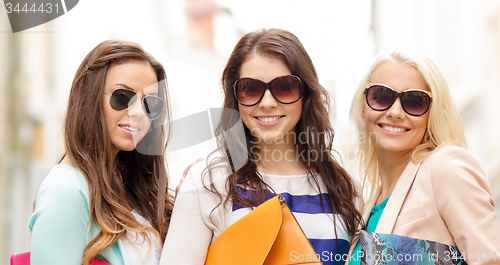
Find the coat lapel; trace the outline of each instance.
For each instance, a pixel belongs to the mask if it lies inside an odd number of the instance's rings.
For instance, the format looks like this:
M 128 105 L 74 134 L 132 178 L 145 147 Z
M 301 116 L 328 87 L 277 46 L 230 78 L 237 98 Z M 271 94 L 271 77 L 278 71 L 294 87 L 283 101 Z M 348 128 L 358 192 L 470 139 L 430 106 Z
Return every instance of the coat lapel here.
M 399 179 L 386 205 L 376 229 L 376 233 L 392 234 L 396 220 L 401 210 L 403 204 L 410 190 L 419 168 L 420 164 L 415 164 L 410 161 Z M 377 193 L 380 194 L 380 188 Z M 365 211 L 363 215 L 367 214 L 366 213 L 366 208 Z M 375 196 L 375 201 L 378 196 Z
M 381 190 L 380 186 L 374 193 L 374 194 L 370 199 L 364 206 L 362 214 L 363 219 L 366 225 L 370 216 L 371 212 L 371 210 L 375 205 L 377 198 L 380 196 Z

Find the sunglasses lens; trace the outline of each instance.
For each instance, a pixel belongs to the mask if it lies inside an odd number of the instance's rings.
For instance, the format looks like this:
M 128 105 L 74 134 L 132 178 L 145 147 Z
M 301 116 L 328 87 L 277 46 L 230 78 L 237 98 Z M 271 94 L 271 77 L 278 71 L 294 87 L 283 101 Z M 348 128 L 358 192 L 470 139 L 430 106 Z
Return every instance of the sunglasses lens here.
M 301 83 L 299 79 L 294 76 L 289 75 L 283 76 L 278 78 L 273 81 L 271 85 L 271 89 L 274 95 L 279 102 L 287 104 L 287 103 L 291 103 L 296 101 L 300 98 L 301 94 Z
M 430 105 L 431 100 L 428 94 L 418 91 L 408 91 L 402 95 L 402 105 L 406 112 L 407 112 L 412 115 L 421 115 L 425 113 L 428 109 Z
M 135 102 L 136 98 L 136 93 L 132 91 L 124 89 L 116 89 L 112 94 L 110 98 L 110 104 L 113 109 L 118 111 L 126 109 Z
M 263 93 L 265 86 L 265 84 L 257 80 L 250 78 L 242 78 L 237 81 L 235 89 L 236 89 L 236 97 L 239 102 L 244 105 L 253 105 L 257 103 L 260 99 Z
M 137 94 L 133 91 L 125 89 L 116 89 L 112 94 L 110 98 L 110 106 L 115 110 L 119 111 L 124 110 L 128 108 L 134 104 L 137 99 Z M 143 106 L 147 116 L 151 119 L 155 119 L 159 117 L 163 112 L 164 103 L 162 99 L 157 97 L 151 96 L 146 96 L 143 100 Z
M 373 85 L 375 86 L 372 86 L 368 89 L 366 99 L 369 106 L 375 110 L 384 110 L 388 108 L 394 103 L 396 96 L 395 92 L 392 90 L 386 87 L 378 85 Z
M 163 112 L 163 107 L 164 105 L 163 100 L 157 97 L 150 96 L 146 96 L 143 102 L 145 111 L 147 116 L 151 119 L 155 119 L 159 117 Z

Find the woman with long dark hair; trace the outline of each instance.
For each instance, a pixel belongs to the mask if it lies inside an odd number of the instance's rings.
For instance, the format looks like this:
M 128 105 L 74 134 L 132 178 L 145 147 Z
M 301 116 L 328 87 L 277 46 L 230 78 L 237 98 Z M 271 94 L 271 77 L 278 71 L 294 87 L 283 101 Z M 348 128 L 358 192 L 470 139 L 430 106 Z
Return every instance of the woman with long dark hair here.
M 296 36 L 286 30 L 272 29 L 247 33 L 236 45 L 226 65 L 221 80 L 224 97 L 222 116 L 216 130 L 218 149 L 205 163 L 197 163 L 189 172 L 177 197 L 161 264 L 204 264 L 208 247 L 227 227 L 276 194 L 283 196 L 323 264 L 342 264 L 343 261 L 333 261 L 334 256 L 347 253 L 350 240 L 361 217 L 356 208 L 357 191 L 351 177 L 339 164 L 332 155 L 332 145 L 334 133 L 329 120 L 329 94 L 320 84 L 312 61 Z M 238 127 L 240 121 L 244 124 Z
M 168 179 L 164 154 L 168 134 L 164 128 L 164 122 L 170 118 L 165 72 L 163 66 L 136 43 L 108 40 L 97 45 L 86 57 L 78 68 L 71 88 L 64 127 L 65 153 L 59 164 L 52 169 L 39 188 L 33 212 L 29 222 L 31 233 L 31 264 L 88 264 L 95 257 L 113 264 L 158 264 L 162 243 L 165 238 L 174 201 L 168 193 Z

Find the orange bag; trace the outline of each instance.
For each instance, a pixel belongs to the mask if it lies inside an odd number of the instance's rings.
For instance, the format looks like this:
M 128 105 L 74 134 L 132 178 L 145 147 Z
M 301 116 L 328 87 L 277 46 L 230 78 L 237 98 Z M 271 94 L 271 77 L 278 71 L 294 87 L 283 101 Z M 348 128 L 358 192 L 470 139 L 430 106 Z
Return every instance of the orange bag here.
M 232 265 L 237 264 L 246 265 L 267 265 L 300 264 L 322 264 L 319 258 L 287 205 L 285 200 L 281 195 L 277 195 L 257 207 L 251 212 L 228 227 L 209 247 L 205 265 Z M 297 259 L 292 259 L 292 251 L 297 255 L 302 254 L 309 257 L 314 257 L 314 261 L 297 261 Z

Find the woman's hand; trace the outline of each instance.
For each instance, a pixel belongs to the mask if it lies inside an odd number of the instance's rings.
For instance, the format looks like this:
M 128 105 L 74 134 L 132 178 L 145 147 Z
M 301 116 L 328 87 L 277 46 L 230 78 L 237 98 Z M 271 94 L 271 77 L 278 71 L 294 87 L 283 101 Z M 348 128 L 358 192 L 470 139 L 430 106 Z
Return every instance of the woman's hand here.
M 196 162 L 194 162 L 188 165 L 183 172 L 183 174 L 179 183 L 176 188 L 175 193 L 176 198 L 179 191 L 184 180 L 192 166 L 196 165 L 195 164 L 204 160 L 204 158 L 201 158 L 201 157 L 197 159 Z

